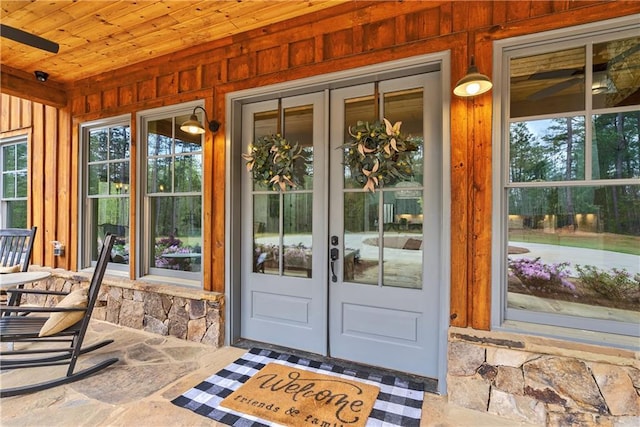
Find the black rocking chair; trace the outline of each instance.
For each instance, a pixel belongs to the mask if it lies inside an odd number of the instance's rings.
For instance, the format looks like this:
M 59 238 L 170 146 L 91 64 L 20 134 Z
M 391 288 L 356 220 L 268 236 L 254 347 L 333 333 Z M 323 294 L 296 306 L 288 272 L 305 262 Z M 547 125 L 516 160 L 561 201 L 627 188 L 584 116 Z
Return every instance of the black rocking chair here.
M 0 229 L 0 266 L 5 268 L 16 267 L 17 271 L 24 272 L 28 271 L 37 227 L 29 229 L 22 229 L 14 228 Z M 19 301 L 17 301 L 18 293 L 12 293 L 9 299 L 8 306 L 18 305 Z M 22 288 L 21 284 L 18 288 Z
M 34 392 L 80 380 L 117 362 L 118 358 L 110 358 L 80 371 L 75 372 L 75 366 L 79 356 L 110 344 L 114 340 L 106 340 L 83 348 L 82 345 L 105 272 L 115 237 L 109 234 L 105 239 L 95 267 L 87 294 L 86 307 L 34 307 L 0 306 L 0 311 L 3 315 L 0 319 L 0 342 L 9 343 L 9 349 L 0 351 L 0 369 L 4 370 L 48 366 L 68 365 L 66 376 L 38 383 L 0 390 L 0 397 L 6 397 Z M 65 329 L 49 336 L 40 337 L 40 332 L 48 317 L 37 316 L 37 314 L 48 313 L 73 312 L 83 312 L 81 320 Z M 66 292 L 26 289 L 10 290 L 22 293 L 54 295 L 67 295 Z M 23 349 L 14 349 L 15 343 L 30 342 L 36 344 Z M 4 315 L 4 313 L 30 314 L 28 316 Z M 36 358 L 23 356 L 38 354 Z M 60 345 L 69 342 L 68 346 Z

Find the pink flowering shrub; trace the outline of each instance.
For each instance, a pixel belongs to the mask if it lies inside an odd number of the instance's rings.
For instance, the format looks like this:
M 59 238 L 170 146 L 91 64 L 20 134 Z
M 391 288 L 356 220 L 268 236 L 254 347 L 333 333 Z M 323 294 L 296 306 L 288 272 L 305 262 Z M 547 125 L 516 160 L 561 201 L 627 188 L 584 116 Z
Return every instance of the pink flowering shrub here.
M 553 287 L 565 287 L 571 291 L 575 291 L 575 285 L 568 280 L 569 274 L 568 269 L 570 262 L 565 262 L 553 264 L 545 264 L 540 261 L 540 258 L 531 259 L 525 258 L 509 259 L 508 264 L 510 270 L 509 274 L 515 276 L 521 281 L 523 285 L 543 291 L 547 290 L 551 291 Z

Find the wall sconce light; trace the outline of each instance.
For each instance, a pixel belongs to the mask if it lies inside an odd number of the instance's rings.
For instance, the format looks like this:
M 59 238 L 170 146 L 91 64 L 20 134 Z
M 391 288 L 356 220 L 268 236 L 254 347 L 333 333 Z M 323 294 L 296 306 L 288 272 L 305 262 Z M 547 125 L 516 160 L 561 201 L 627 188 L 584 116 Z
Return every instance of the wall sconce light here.
M 461 97 L 469 97 L 478 95 L 489 91 L 493 86 L 491 81 L 486 75 L 479 73 L 473 56 L 471 56 L 471 62 L 466 75 L 458 81 L 454 90 L 454 94 Z
M 39 81 L 42 82 L 46 82 L 49 76 L 49 74 L 43 71 L 37 70 L 38 71 L 34 71 L 35 78 Z
M 205 122 L 208 128 L 211 132 L 215 132 L 220 128 L 220 124 L 217 120 L 208 121 L 206 110 L 200 106 L 196 106 L 194 109 L 190 119 L 183 123 L 179 128 L 183 131 L 192 134 L 205 134 L 205 128 L 200 122 L 196 114 L 195 114 L 197 109 L 201 109 L 204 113 L 205 118 Z

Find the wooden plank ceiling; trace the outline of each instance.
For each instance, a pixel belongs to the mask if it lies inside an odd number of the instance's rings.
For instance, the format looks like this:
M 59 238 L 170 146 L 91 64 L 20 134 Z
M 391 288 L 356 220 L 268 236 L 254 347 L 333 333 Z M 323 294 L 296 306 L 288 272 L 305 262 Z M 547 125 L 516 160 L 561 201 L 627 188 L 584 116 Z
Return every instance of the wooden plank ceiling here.
M 350 0 L 262 0 L 188 1 L 184 0 L 136 1 L 2 1 L 0 19 L 3 24 L 34 34 L 60 44 L 59 52 L 54 54 L 19 43 L 6 38 L 0 38 L 0 63 L 5 72 L 12 72 L 26 78 L 38 70 L 47 72 L 51 81 L 59 83 L 61 88 L 72 82 L 138 62 L 157 57 L 196 45 L 202 44 L 341 4 Z

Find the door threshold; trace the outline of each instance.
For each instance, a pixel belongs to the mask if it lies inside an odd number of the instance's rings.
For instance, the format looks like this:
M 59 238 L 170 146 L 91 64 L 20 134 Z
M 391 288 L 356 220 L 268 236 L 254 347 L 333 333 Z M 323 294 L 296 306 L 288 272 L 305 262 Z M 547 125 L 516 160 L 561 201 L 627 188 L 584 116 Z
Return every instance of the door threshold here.
M 436 379 L 400 371 L 360 363 L 331 357 L 296 349 L 281 346 L 273 344 L 255 341 L 241 338 L 232 343 L 232 346 L 245 349 L 260 348 L 295 355 L 295 356 L 319 362 L 325 362 L 338 365 L 356 370 L 361 370 L 375 373 L 379 375 L 391 375 L 407 381 L 411 381 L 422 384 L 426 393 L 438 394 L 437 391 L 438 380 Z

